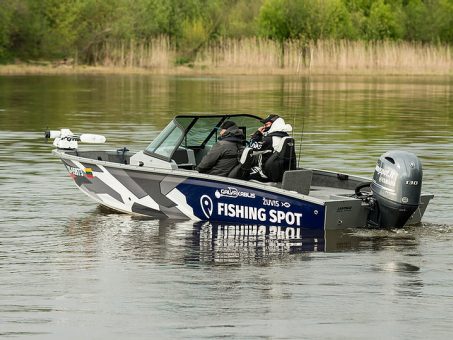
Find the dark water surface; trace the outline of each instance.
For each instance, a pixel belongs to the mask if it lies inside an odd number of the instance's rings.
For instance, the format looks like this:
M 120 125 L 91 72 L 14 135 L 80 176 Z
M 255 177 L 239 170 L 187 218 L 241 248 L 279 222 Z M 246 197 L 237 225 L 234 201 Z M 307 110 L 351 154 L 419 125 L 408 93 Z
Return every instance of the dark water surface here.
M 135 338 L 283 338 L 361 339 L 365 338 L 450 339 L 453 329 L 453 77 L 248 77 L 84 76 L 0 77 L 0 337 L 72 339 Z M 76 188 L 60 161 L 51 156 L 52 145 L 44 142 L 42 130 L 69 127 L 73 132 L 104 133 L 111 148 L 126 146 L 133 150 L 144 149 L 175 113 L 190 112 L 249 113 L 261 115 L 277 111 L 293 124 L 303 166 L 371 176 L 378 156 L 387 150 L 402 149 L 417 153 L 424 166 L 424 191 L 435 194 L 421 225 L 401 230 L 351 230 L 317 235 L 304 232 L 296 238 L 280 231 L 265 239 L 250 227 L 195 224 L 191 222 L 162 221 L 136 218 L 103 210 Z

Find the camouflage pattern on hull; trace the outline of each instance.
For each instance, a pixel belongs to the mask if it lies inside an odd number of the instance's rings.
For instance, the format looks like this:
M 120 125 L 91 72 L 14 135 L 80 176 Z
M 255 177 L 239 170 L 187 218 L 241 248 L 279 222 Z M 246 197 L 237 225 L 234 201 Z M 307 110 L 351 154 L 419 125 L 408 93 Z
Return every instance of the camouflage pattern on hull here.
M 282 225 L 315 229 L 324 229 L 325 221 L 325 205 L 315 203 L 270 191 L 258 189 L 254 186 L 232 184 L 230 179 L 216 177 L 212 178 L 178 175 L 153 172 L 148 169 L 133 168 L 129 166 L 108 166 L 107 162 L 94 164 L 67 159 L 62 160 L 69 173 L 81 191 L 101 204 L 118 211 L 162 218 L 186 219 L 208 221 L 219 221 L 241 223 L 257 223 L 265 225 Z

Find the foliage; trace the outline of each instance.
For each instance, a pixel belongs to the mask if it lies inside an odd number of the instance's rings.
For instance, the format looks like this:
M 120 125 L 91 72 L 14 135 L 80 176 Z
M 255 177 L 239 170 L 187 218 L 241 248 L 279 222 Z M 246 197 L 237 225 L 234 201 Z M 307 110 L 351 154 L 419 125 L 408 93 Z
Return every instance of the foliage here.
M 38 0 L 0 0 L 0 62 L 7 62 L 15 59 L 47 59 L 77 57 L 86 63 L 95 63 L 101 50 L 110 43 L 146 42 L 161 35 L 167 36 L 178 52 L 179 60 L 192 60 L 199 49 L 208 43 L 227 38 L 267 37 L 283 44 L 286 40 L 298 40 L 303 43 L 325 39 L 368 40 L 402 40 L 453 44 L 453 0 Z
M 439 5 L 432 9 L 435 14 L 437 25 L 438 38 L 440 41 L 452 43 L 453 41 L 453 0 L 439 0 Z
M 366 37 L 371 40 L 381 40 L 391 38 L 389 39 L 396 40 L 402 38 L 404 34 L 404 29 L 401 23 L 401 14 L 398 7 L 390 5 L 383 0 L 376 0 L 371 6 L 368 22 Z
M 0 62 L 7 61 L 11 52 L 10 49 L 10 42 L 12 34 L 12 18 L 13 10 L 11 5 L 11 1 L 4 1 L 0 10 Z

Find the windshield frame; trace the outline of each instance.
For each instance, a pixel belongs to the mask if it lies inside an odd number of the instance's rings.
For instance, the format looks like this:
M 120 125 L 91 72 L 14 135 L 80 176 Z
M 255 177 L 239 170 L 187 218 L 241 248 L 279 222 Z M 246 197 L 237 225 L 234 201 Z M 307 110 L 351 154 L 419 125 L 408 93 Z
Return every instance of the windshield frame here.
M 201 119 L 207 119 L 218 118 L 218 122 L 210 128 L 211 130 L 200 145 L 184 145 L 184 147 L 192 149 L 203 149 L 212 137 L 217 132 L 224 121 L 237 117 L 246 117 L 255 119 L 258 121 L 262 119 L 260 117 L 250 114 L 226 114 L 224 115 L 215 114 L 211 115 L 179 115 L 175 116 L 159 134 L 146 148 L 144 154 L 170 162 L 175 152 L 183 143 L 187 135 L 194 125 Z M 163 155 L 155 152 L 168 138 L 174 131 L 175 129 L 179 129 L 182 133 L 175 143 L 173 149 L 169 154 L 169 156 Z M 192 117 L 192 121 L 188 124 L 186 128 L 177 120 L 191 118 Z M 150 148 L 158 140 L 158 144 L 153 146 L 153 151 L 149 150 Z M 172 124 L 174 128 L 171 128 Z

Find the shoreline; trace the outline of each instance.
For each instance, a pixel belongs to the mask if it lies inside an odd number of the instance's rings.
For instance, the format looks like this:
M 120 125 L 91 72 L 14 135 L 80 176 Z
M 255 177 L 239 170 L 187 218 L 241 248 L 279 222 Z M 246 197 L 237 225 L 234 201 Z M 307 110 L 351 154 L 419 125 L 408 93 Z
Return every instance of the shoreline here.
M 282 44 L 272 40 L 255 38 L 235 39 L 224 39 L 219 42 L 211 42 L 204 45 L 191 57 L 185 59 L 170 44 L 168 38 L 160 37 L 147 42 L 111 42 L 99 45 L 92 52 L 91 65 L 85 64 L 86 59 L 79 58 L 78 54 L 61 59 L 52 59 L 18 60 L 8 65 L 0 65 L 0 75 L 61 74 L 131 74 L 154 75 L 294 75 L 298 76 L 327 75 L 453 75 L 453 51 L 449 45 L 425 45 L 416 43 L 384 41 L 370 42 L 363 41 L 327 40 L 311 41 L 303 43 L 299 41 L 286 41 Z
M 338 69 L 329 68 L 296 70 L 288 68 L 224 67 L 212 67 L 196 66 L 192 67 L 184 66 L 178 66 L 162 68 L 119 67 L 115 66 L 63 65 L 52 65 L 19 64 L 14 64 L 0 65 L 0 76 L 52 75 L 162 75 L 202 75 L 206 76 L 217 75 L 246 75 L 269 76 L 275 75 L 294 76 L 370 76 L 374 75 L 379 76 L 453 76 L 453 70 L 417 70 L 404 68 L 400 69 L 395 69 L 394 67 L 384 68 L 370 68 Z

